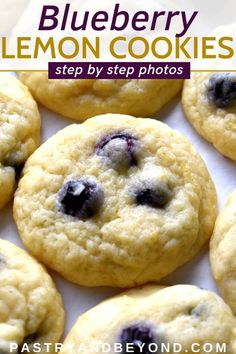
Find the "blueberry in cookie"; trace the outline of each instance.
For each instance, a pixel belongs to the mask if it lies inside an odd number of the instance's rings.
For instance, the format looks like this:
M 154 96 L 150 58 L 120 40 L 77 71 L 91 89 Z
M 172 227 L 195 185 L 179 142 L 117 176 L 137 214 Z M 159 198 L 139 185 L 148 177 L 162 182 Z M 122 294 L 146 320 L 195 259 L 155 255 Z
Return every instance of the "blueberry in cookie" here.
M 236 76 L 228 73 L 216 73 L 210 76 L 208 85 L 207 90 L 207 96 L 209 100 L 213 104 L 217 107 L 222 108 L 226 108 L 233 104 L 236 99 Z
M 86 286 L 107 286 L 130 287 L 152 281 L 157 281 L 173 271 L 193 257 L 210 237 L 212 232 L 216 213 L 216 196 L 215 189 L 206 167 L 201 158 L 184 136 L 156 120 L 109 114 L 95 117 L 80 125 L 72 125 L 60 131 L 34 152 L 27 162 L 15 196 L 14 207 L 14 217 L 21 237 L 25 245 L 33 255 L 71 281 Z
M 87 352 L 91 352 L 89 348 L 95 348 L 99 354 L 104 352 L 103 348 L 110 349 L 110 353 L 118 351 L 123 354 L 130 353 L 142 353 L 146 354 L 157 353 L 205 353 L 210 349 L 215 354 L 221 346 L 229 354 L 235 354 L 235 334 L 236 320 L 230 309 L 218 295 L 191 285 L 177 285 L 169 287 L 162 287 L 153 285 L 131 290 L 103 302 L 90 310 L 79 318 L 65 340 L 63 354 L 71 354 L 80 351 L 83 347 L 87 348 Z
M 90 179 L 81 179 L 77 180 L 70 180 L 64 184 L 62 188 L 58 194 L 58 202 L 63 213 L 82 219 L 87 219 L 93 216 L 102 204 L 103 203 L 104 195 L 101 187 L 95 182 Z
M 149 345 L 154 342 L 154 336 L 152 333 L 151 329 L 145 324 L 140 323 L 136 323 L 134 324 L 129 326 L 122 329 L 118 339 L 123 349 L 127 344 L 128 343 L 132 343 L 133 345 L 134 350 L 135 354 L 140 352 L 140 348 L 142 345 L 142 351 L 144 354 L 148 354 L 149 353 L 148 346 Z
M 0 76 L 0 209 L 8 202 L 12 195 L 14 190 L 15 180 L 17 175 L 21 169 L 23 164 L 28 157 L 36 148 L 39 142 L 40 136 L 40 118 L 36 103 L 35 102 L 28 90 L 23 84 L 11 75 L 1 73 Z
M 187 118 L 200 135 L 212 144 L 219 152 L 233 160 L 236 160 L 236 78 L 236 74 L 227 72 L 218 72 L 214 73 L 208 72 L 203 72 L 199 73 L 192 73 L 191 79 L 185 81 L 182 97 L 183 108 Z
M 137 143 L 137 139 L 129 134 L 119 133 L 115 133 L 107 136 L 99 142 L 96 148 L 96 152 L 99 156 L 103 156 L 107 161 L 109 163 L 116 169 L 121 171 L 123 170 L 127 171 L 129 167 L 137 164 L 136 157 L 138 148 Z
M 171 194 L 170 190 L 164 185 L 161 184 L 161 183 L 157 183 L 159 184 L 158 186 L 154 188 L 150 188 L 149 186 L 143 186 L 143 188 L 139 190 L 135 191 L 135 195 L 137 204 L 140 205 L 146 205 L 155 208 L 161 208 L 165 206 L 168 202 L 170 200 Z
M 20 353 L 25 344 L 24 352 L 34 353 L 33 346 L 35 342 L 40 344 L 42 353 L 48 352 L 44 344 L 49 342 L 53 344 L 59 341 L 63 331 L 64 323 L 64 312 L 61 298 L 55 287 L 53 282 L 44 268 L 24 251 L 8 241 L 0 240 L 0 353 Z M 54 353 L 52 345 L 49 353 Z

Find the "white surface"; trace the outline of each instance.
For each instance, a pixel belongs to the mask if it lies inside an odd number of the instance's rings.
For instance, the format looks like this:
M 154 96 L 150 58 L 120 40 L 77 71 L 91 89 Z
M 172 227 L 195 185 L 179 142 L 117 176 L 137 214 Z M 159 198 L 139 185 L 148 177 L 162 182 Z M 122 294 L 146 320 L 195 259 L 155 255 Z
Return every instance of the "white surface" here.
M 219 207 L 221 207 L 231 192 L 236 186 L 236 167 L 234 163 L 220 155 L 214 148 L 199 137 L 184 117 L 179 101 L 179 97 L 158 114 L 156 116 L 171 127 L 180 131 L 192 142 L 205 161 L 217 188 Z M 120 289 L 104 288 L 90 288 L 80 287 L 67 282 L 57 275 L 52 274 L 63 297 L 67 317 L 66 322 L 65 335 L 75 322 L 78 316 L 101 301 L 101 300 L 121 291 Z M 187 264 L 162 281 L 162 283 L 167 284 L 187 283 L 196 285 L 210 290 L 217 291 L 211 276 L 208 258 L 208 253 L 207 246 L 200 254 Z M 72 122 L 40 107 L 42 118 L 42 139 L 43 142 L 59 130 Z M 6 208 L 0 212 L 0 237 L 9 240 L 22 247 L 23 247 L 15 227 L 12 217 L 12 203 Z

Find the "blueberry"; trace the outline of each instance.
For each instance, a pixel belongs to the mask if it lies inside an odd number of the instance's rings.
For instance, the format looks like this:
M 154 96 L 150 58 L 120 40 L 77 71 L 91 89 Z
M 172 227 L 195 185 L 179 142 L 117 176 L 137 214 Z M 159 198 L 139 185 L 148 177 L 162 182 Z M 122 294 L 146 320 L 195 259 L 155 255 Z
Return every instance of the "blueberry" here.
M 96 154 L 104 157 L 111 163 L 113 168 L 119 171 L 126 170 L 130 167 L 137 165 L 136 151 L 137 145 L 137 139 L 127 133 L 115 133 L 109 135 L 102 139 L 96 147 Z
M 99 209 L 102 205 L 104 200 L 104 194 L 102 188 L 91 178 L 84 179 L 72 180 L 66 182 L 61 189 L 58 194 L 58 201 L 60 210 L 64 213 L 80 219 L 85 220 L 97 213 Z
M 210 77 L 207 89 L 207 96 L 210 102 L 211 102 L 220 108 L 224 108 L 228 107 L 233 104 L 236 99 L 236 78 L 228 73 L 215 73 Z
M 154 343 L 154 337 L 150 328 L 147 326 L 143 324 L 138 323 L 123 329 L 120 335 L 120 339 L 119 340 L 122 346 L 123 351 L 121 352 L 124 354 L 126 353 L 126 345 L 129 344 L 133 344 L 134 353 L 138 353 L 149 354 L 150 352 L 148 346 L 149 344 Z M 144 344 L 144 345 L 141 352 L 140 346 Z
M 154 188 L 147 188 L 141 189 L 136 191 L 135 194 L 136 203 L 139 205 L 146 205 L 155 208 L 163 208 L 169 201 L 171 196 L 171 192 L 168 187 L 167 188 L 164 184 L 160 184 Z

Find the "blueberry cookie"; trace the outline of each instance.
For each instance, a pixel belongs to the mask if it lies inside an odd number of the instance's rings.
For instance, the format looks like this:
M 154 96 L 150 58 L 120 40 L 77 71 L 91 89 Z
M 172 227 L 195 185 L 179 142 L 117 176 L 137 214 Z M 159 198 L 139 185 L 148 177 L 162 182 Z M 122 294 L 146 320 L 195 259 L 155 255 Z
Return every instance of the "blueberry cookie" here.
M 166 125 L 155 120 L 118 115 L 103 115 L 91 119 L 80 125 L 72 125 L 62 130 L 43 145 L 31 156 L 27 163 L 15 197 L 14 208 L 14 216 L 22 239 L 27 248 L 39 259 L 56 270 L 67 279 L 82 285 L 93 286 L 103 285 L 129 287 L 151 281 L 156 281 L 173 271 L 196 254 L 211 235 L 215 219 L 216 196 L 214 187 L 204 163 L 189 142 L 180 134 L 172 130 Z
M 236 327 L 236 320 L 228 306 L 215 294 L 191 285 L 176 285 L 166 288 L 155 286 L 148 286 L 138 289 L 131 290 L 113 298 L 103 302 L 80 317 L 65 340 L 63 354 L 77 353 L 84 348 L 86 353 L 93 353 L 92 348 L 96 348 L 98 353 L 104 353 L 103 348 L 110 349 L 109 353 L 119 352 L 123 354 L 130 353 L 141 353 L 145 354 L 158 353 L 204 353 L 208 352 L 217 353 L 219 346 L 224 345 L 225 353 L 234 354 L 236 349 L 235 333 Z
M 193 73 L 191 79 L 185 81 L 182 98 L 183 108 L 187 117 L 190 122 L 201 136 L 214 145 L 215 148 L 224 155 L 236 161 L 236 73 L 226 73 L 222 72 L 212 73 L 203 73 Z
M 144 117 L 152 115 L 158 111 L 180 91 L 182 86 L 182 80 L 103 80 L 99 79 L 95 80 L 48 80 L 48 73 L 28 72 L 23 72 L 19 75 L 22 82 L 28 86 L 35 99 L 50 109 L 67 117 L 81 121 L 99 114 L 108 113 L 118 113 Z
M 32 152 L 35 150 L 39 142 L 40 134 L 40 118 L 37 106 L 27 88 L 19 81 L 11 75 L 1 73 L 0 76 L 0 208 L 4 206 L 13 194 L 16 174 L 21 166 Z
M 64 321 L 64 313 L 61 298 L 54 285 L 51 279 L 42 266 L 24 251 L 8 241 L 0 240 L 0 353 L 20 353 L 20 349 L 24 348 L 25 352 L 33 352 L 34 343 L 39 343 L 43 354 L 47 352 L 43 345 L 48 342 L 52 343 L 57 343 L 61 336 L 63 331 Z M 50 350 L 50 353 L 54 351 Z
M 235 240 L 236 236 L 236 191 L 234 191 L 221 211 L 217 219 L 210 245 L 210 258 L 213 275 L 224 299 L 231 307 L 234 313 L 236 314 L 236 264 L 235 262 L 236 246 Z

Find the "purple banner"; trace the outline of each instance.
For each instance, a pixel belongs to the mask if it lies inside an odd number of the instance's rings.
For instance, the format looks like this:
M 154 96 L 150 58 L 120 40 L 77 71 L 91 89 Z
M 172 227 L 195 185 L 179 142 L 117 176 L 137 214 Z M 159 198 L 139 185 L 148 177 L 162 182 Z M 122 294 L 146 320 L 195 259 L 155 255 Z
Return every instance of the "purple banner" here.
M 154 62 L 82 62 L 78 63 L 74 62 L 50 62 L 48 74 L 49 79 L 190 79 L 190 63 L 186 62 L 160 62 L 162 63 Z

